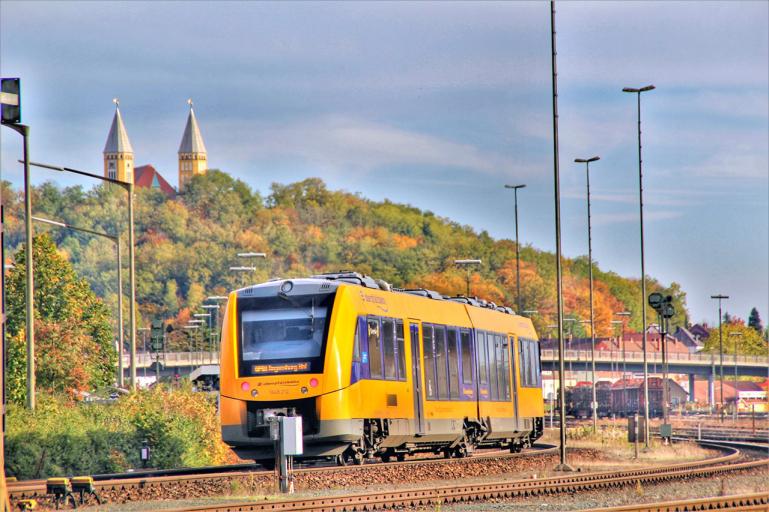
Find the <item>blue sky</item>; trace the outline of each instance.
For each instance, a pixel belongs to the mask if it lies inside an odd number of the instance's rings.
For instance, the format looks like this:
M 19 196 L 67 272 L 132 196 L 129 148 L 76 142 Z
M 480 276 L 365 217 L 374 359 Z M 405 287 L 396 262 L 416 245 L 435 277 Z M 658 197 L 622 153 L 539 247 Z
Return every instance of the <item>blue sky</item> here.
M 270 184 L 319 175 L 332 187 L 419 206 L 499 237 L 513 237 L 512 196 L 503 183 L 527 183 L 519 198 L 522 240 L 542 249 L 554 249 L 549 31 L 549 4 L 542 2 L 473 3 L 33 2 L 0 2 L 0 75 L 23 77 L 23 120 L 32 126 L 32 158 L 102 172 L 102 151 L 113 113 L 112 97 L 118 96 L 138 165 L 151 162 L 175 185 L 176 153 L 186 118 L 186 98 L 193 97 L 212 167 L 221 168 L 266 194 Z M 565 255 L 587 254 L 584 168 L 573 163 L 574 157 L 602 156 L 591 168 L 594 256 L 601 266 L 627 276 L 640 276 L 635 97 L 621 92 L 623 86 L 657 85 L 642 101 L 647 274 L 684 287 L 693 321 L 717 319 L 713 293 L 731 294 L 727 310 L 745 318 L 753 305 L 769 321 L 769 2 L 720 2 L 561 2 L 557 9 L 563 236 Z M 16 133 L 0 130 L 2 178 L 21 184 L 20 145 Z M 86 182 L 36 171 L 35 183 L 51 178 L 63 185 Z

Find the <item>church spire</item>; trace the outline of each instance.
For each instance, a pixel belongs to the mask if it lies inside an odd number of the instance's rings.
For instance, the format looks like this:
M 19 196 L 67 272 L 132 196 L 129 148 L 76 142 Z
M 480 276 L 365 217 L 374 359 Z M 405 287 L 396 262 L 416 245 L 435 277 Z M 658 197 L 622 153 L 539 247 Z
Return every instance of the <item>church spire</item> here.
M 207 167 L 207 153 L 194 111 L 192 99 L 188 99 L 187 102 L 189 106 L 189 114 L 178 152 L 179 162 L 179 191 L 181 192 L 192 179 L 196 175 L 200 175 L 205 174 Z
M 120 112 L 118 99 L 114 97 L 115 112 L 110 130 L 105 145 L 103 152 L 104 162 L 104 175 L 109 178 L 127 182 L 133 182 L 134 175 L 133 170 L 133 150 Z

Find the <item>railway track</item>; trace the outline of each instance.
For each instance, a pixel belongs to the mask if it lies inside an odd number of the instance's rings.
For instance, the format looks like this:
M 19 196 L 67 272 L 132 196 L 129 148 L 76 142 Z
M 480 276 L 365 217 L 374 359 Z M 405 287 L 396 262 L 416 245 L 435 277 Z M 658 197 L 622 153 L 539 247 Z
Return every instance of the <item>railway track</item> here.
M 725 446 L 720 443 L 702 443 L 705 446 L 718 448 L 729 453 L 718 457 L 701 461 L 617 472 L 605 472 L 585 474 L 576 473 L 552 478 L 493 482 L 489 483 L 435 486 L 403 490 L 358 493 L 319 498 L 308 498 L 211 505 L 183 509 L 199 512 L 290 511 L 325 511 L 332 512 L 370 510 L 394 508 L 433 507 L 437 505 L 494 499 L 506 499 L 518 497 L 529 497 L 567 492 L 572 493 L 587 490 L 616 488 L 639 483 L 649 484 L 678 479 L 707 476 L 736 471 L 760 468 L 769 468 L 769 459 L 764 459 L 736 462 L 742 455 L 738 449 Z M 751 449 L 763 449 L 760 445 Z
M 271 482 L 274 477 L 274 470 L 256 469 L 254 465 L 235 465 L 231 467 L 226 466 L 201 468 L 201 472 L 194 469 L 151 471 L 137 474 L 94 475 L 94 486 L 100 494 L 107 492 L 130 492 L 134 490 L 156 490 L 160 492 L 169 484 L 202 483 L 241 478 L 260 479 Z M 468 459 L 447 459 L 440 457 L 414 459 L 401 462 L 378 463 L 340 467 L 332 464 L 318 467 L 302 467 L 294 471 L 295 475 L 316 474 L 320 477 L 324 473 L 339 471 L 369 471 L 374 467 L 382 467 L 432 464 L 433 465 L 458 464 L 463 460 L 477 461 L 487 459 L 506 459 L 538 457 L 557 453 L 557 446 L 537 444 L 533 448 L 520 453 L 513 454 L 505 450 L 496 450 L 480 451 Z M 9 498 L 13 501 L 28 498 L 38 498 L 46 495 L 46 480 L 27 480 L 7 483 Z
M 591 509 L 584 512 L 688 512 L 710 510 L 728 510 L 753 511 L 769 511 L 769 492 L 711 497 L 698 499 L 682 500 L 634 505 Z

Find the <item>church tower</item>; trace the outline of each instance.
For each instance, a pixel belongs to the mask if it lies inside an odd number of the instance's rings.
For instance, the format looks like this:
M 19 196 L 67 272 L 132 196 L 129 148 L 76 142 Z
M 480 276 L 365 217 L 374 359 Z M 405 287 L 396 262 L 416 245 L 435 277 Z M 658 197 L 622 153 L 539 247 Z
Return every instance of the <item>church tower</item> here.
M 194 112 L 191 98 L 187 101 L 190 107 L 188 118 L 178 152 L 179 170 L 179 192 L 183 192 L 185 188 L 195 175 L 202 175 L 206 173 L 207 168 L 207 153 Z
M 104 176 L 116 180 L 133 183 L 134 179 L 134 159 L 133 150 L 125 128 L 119 108 L 119 101 L 116 97 L 113 101 L 116 106 L 115 112 L 107 140 L 103 151 L 104 161 Z

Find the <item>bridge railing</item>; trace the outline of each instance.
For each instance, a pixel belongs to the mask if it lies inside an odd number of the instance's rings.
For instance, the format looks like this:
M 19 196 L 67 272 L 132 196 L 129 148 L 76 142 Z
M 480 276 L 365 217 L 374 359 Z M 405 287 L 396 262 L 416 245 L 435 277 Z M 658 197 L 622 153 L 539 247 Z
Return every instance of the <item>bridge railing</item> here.
M 677 363 L 685 362 L 699 364 L 719 364 L 720 359 L 716 354 L 686 353 L 675 352 L 667 354 L 667 360 L 672 363 Z M 564 350 L 565 361 L 591 361 L 591 350 L 570 350 Z M 624 361 L 622 351 L 615 351 L 597 350 L 595 360 L 603 362 L 609 361 L 618 362 Z M 737 365 L 753 365 L 764 366 L 768 364 L 766 356 L 737 356 Z M 643 362 L 643 352 L 637 351 L 625 351 L 624 359 L 629 362 Z M 558 350 L 545 349 L 540 352 L 542 360 L 552 361 L 557 359 Z M 660 352 L 647 352 L 647 361 L 653 363 L 662 362 L 662 356 Z M 723 360 L 725 365 L 734 365 L 734 355 L 724 354 Z
M 204 351 L 202 352 L 165 352 L 158 354 L 146 352 L 140 352 L 136 354 L 136 363 L 138 368 L 150 367 L 158 359 L 163 367 L 197 366 L 206 365 L 214 365 L 219 364 L 219 352 L 212 352 Z M 124 368 L 128 368 L 130 363 L 130 355 L 124 353 L 123 358 Z

